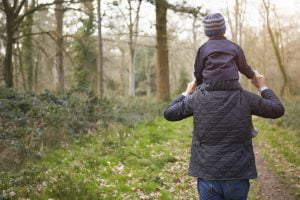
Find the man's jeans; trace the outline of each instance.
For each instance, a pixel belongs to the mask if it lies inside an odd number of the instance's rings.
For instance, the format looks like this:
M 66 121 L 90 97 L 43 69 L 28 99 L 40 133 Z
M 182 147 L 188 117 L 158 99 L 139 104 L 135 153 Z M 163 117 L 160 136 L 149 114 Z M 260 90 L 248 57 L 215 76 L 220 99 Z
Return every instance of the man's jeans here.
M 233 180 L 207 180 L 199 178 L 198 177 L 197 183 L 197 187 L 199 194 L 199 196 L 200 200 L 246 200 L 247 198 L 248 193 L 250 184 L 249 183 L 249 179 Z

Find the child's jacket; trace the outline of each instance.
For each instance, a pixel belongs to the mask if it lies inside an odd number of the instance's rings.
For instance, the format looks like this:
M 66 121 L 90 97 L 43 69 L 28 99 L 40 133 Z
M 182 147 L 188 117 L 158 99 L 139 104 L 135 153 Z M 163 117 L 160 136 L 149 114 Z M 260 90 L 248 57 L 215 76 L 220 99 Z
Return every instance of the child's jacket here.
M 197 81 L 197 85 L 199 85 L 203 82 L 213 82 L 229 80 L 238 80 L 239 76 L 238 71 L 239 71 L 243 74 L 250 79 L 254 76 L 254 73 L 250 66 L 247 64 L 245 56 L 242 49 L 238 45 L 227 39 L 223 36 L 215 36 L 210 38 L 207 42 L 202 45 L 198 50 L 194 66 L 194 74 Z

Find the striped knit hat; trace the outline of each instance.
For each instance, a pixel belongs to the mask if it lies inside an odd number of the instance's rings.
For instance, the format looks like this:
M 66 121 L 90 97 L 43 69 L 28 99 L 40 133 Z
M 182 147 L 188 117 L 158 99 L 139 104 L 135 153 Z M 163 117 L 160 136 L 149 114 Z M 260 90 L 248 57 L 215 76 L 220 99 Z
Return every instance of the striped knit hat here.
M 209 37 L 217 35 L 222 35 L 225 33 L 226 29 L 225 21 L 223 17 L 220 13 L 216 13 L 208 15 L 203 19 L 204 28 L 204 31 L 207 36 Z

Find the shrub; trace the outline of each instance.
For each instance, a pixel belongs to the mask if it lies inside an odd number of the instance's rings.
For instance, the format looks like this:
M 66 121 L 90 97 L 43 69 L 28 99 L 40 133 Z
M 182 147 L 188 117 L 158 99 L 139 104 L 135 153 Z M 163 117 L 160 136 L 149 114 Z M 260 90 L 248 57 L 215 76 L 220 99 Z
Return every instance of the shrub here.
M 296 97 L 289 99 L 284 101 L 283 103 L 285 107 L 285 114 L 282 118 L 275 120 L 275 123 L 280 126 L 287 128 L 289 128 L 295 130 L 296 133 L 299 138 L 300 138 L 300 125 L 299 121 L 300 115 L 300 99 Z
M 85 90 L 70 90 L 63 96 L 57 96 L 47 90 L 40 94 L 36 94 L 25 92 L 18 92 L 12 89 L 0 88 L 0 118 L 1 122 L 0 127 L 0 165 L 2 169 L 21 163 L 26 158 L 39 157 L 43 151 L 51 149 L 68 143 L 73 139 L 92 131 L 96 131 L 100 132 L 117 124 L 121 124 L 127 126 L 132 126 L 141 121 L 150 120 L 161 112 L 162 104 L 157 104 L 154 100 L 150 100 L 143 98 L 127 98 L 119 99 L 107 98 L 99 99 L 90 92 Z

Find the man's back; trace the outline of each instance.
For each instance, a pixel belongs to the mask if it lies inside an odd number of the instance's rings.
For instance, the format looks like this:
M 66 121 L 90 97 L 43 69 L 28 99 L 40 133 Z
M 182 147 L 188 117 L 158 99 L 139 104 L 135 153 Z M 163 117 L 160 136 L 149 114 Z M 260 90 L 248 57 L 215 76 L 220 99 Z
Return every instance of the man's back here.
M 284 108 L 275 94 L 269 88 L 262 93 L 262 98 L 255 94 L 244 90 L 239 85 L 223 85 L 223 88 L 213 88 L 212 91 L 202 91 L 199 87 L 192 96 L 186 97 L 180 96 L 170 104 L 169 108 L 165 112 L 165 118 L 172 121 L 180 120 L 189 116 L 193 116 L 194 120 L 193 137 L 192 142 L 189 175 L 210 180 L 220 180 L 243 179 L 255 178 L 257 175 L 251 137 L 251 115 L 256 115 L 271 118 L 278 118 L 284 114 Z

